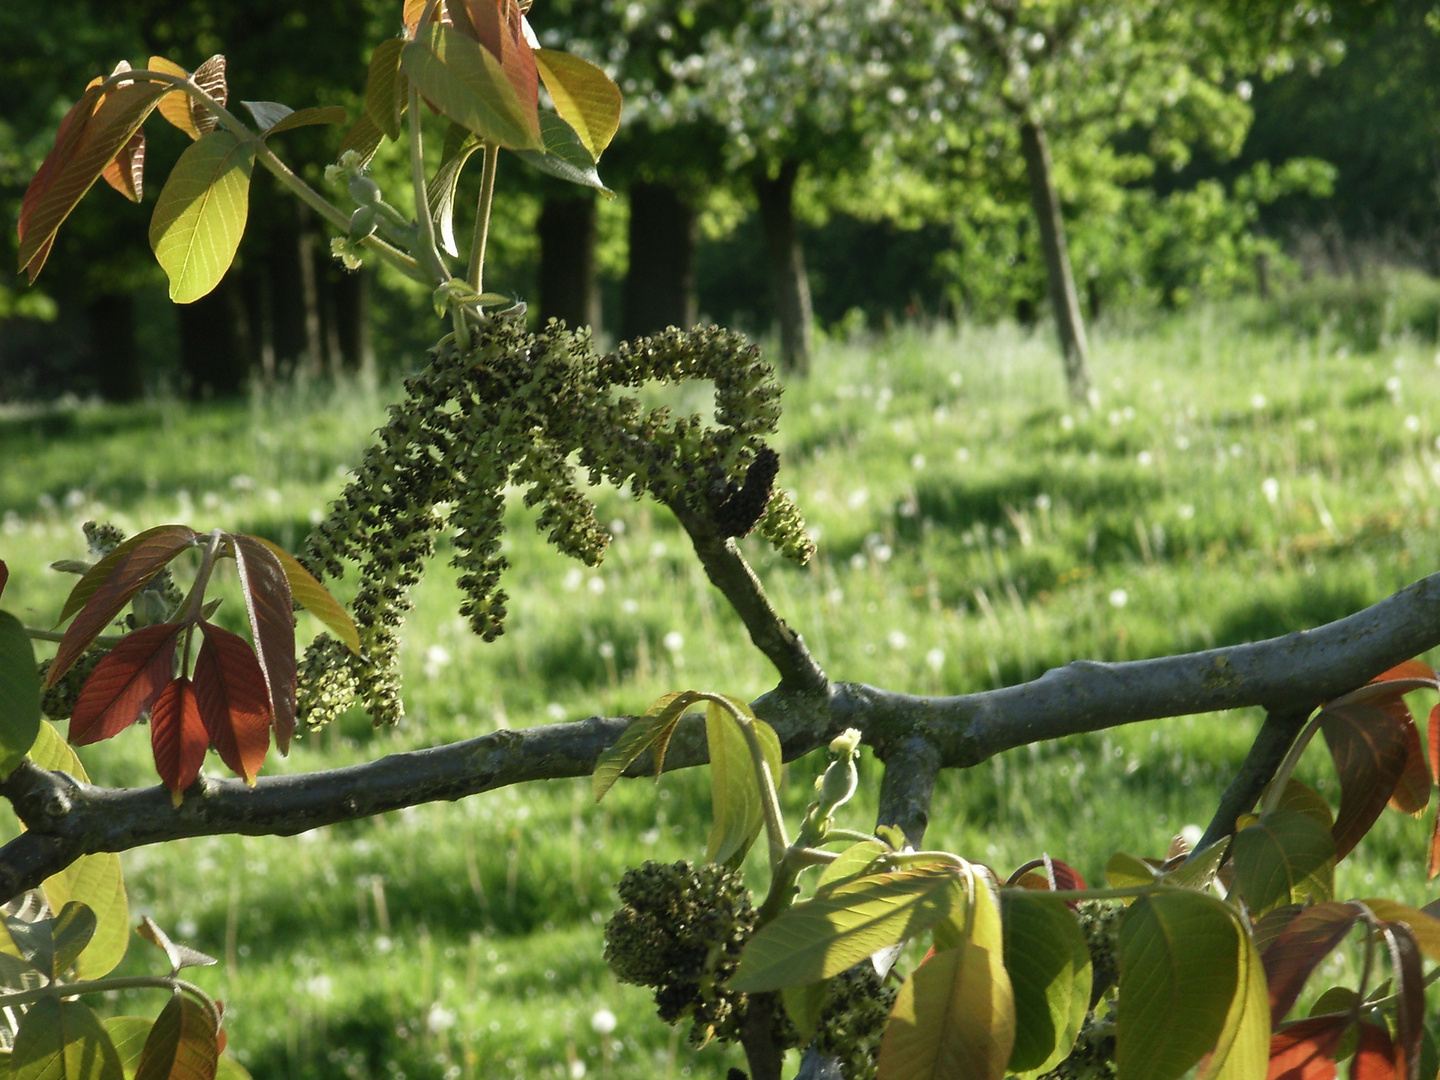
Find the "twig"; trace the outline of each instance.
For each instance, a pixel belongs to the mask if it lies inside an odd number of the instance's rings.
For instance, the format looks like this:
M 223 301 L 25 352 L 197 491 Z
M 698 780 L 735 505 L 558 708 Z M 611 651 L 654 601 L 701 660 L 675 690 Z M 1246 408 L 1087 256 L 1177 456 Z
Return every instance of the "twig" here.
M 1252 809 L 1266 786 L 1271 780 L 1308 716 L 1310 709 L 1302 711 L 1270 711 L 1235 777 L 1223 795 L 1217 809 L 1204 834 L 1192 850 L 1197 853 L 1236 831 L 1236 818 Z

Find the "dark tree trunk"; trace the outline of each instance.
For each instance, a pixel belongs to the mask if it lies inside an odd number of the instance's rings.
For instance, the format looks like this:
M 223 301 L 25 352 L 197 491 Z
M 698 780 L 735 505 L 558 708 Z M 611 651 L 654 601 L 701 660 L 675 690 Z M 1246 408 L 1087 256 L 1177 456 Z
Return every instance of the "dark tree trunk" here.
M 297 231 L 294 257 L 299 268 L 303 314 L 305 354 L 301 363 L 310 376 L 319 376 L 327 372 L 324 326 L 317 269 L 315 262 L 315 235 L 311 228 L 308 208 L 301 206 L 299 210 L 299 227 Z
M 195 399 L 235 396 L 243 390 L 247 373 L 243 348 L 245 329 L 236 318 L 241 306 L 236 303 L 235 284 L 228 276 L 208 295 L 192 303 L 178 306 L 181 367 L 188 395 Z
M 277 374 L 283 374 L 301 367 L 307 347 L 301 267 L 297 257 L 298 244 L 296 223 L 292 214 L 280 213 L 273 217 L 269 241 L 267 283 L 268 302 L 264 316 L 268 338 L 267 344 Z
M 544 200 L 537 228 L 541 248 L 538 291 L 542 324 L 552 318 L 560 319 L 572 328 L 589 326 L 598 330 L 600 323 L 600 293 L 595 251 L 597 235 L 597 210 L 594 194 L 549 195 Z
M 1021 143 L 1034 211 L 1040 228 L 1042 252 L 1046 263 L 1049 290 L 1061 345 L 1068 388 L 1072 401 L 1085 404 L 1091 401 L 1092 389 L 1088 369 L 1088 349 L 1076 286 L 1069 259 L 1063 220 L 1053 178 L 1053 170 L 1044 130 L 1032 119 L 1026 118 L 1021 121 Z
M 779 325 L 782 367 L 788 371 L 804 374 L 809 372 L 813 343 L 813 311 L 803 252 L 794 216 L 793 194 L 800 163 L 794 159 L 786 159 L 774 179 L 765 172 L 757 172 L 753 177 L 767 249 L 771 291 Z
M 696 222 L 694 210 L 673 185 L 639 182 L 630 187 L 629 266 L 625 282 L 622 336 L 629 339 L 674 326 L 687 330 L 694 326 L 697 316 L 694 261 Z
M 369 326 L 372 271 L 363 268 L 352 273 L 332 268 L 328 278 L 333 300 L 336 335 L 342 366 L 348 372 L 371 372 L 375 366 Z
M 97 390 L 103 399 L 110 402 L 126 402 L 138 399 L 144 393 L 137 342 L 133 298 L 130 294 L 102 293 L 91 298 L 87 305 L 92 367 Z

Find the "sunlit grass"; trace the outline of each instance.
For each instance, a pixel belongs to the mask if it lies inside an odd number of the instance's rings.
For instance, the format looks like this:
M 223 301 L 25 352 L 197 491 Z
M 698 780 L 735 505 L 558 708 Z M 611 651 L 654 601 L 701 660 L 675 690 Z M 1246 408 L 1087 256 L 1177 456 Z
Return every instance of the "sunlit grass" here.
M 795 491 L 820 542 L 816 560 L 802 570 L 744 541 L 780 612 L 800 630 L 832 677 L 921 692 L 965 692 L 1013 683 L 1075 658 L 1130 659 L 1265 637 L 1344 616 L 1440 566 L 1436 493 L 1440 483 L 1440 372 L 1433 349 L 1403 342 L 1366 355 L 1342 355 L 1325 340 L 1241 332 L 1221 309 L 1096 336 L 1094 366 L 1103 404 L 1091 415 L 1068 406 L 1051 340 L 1009 328 L 914 333 L 825 348 L 809 381 L 787 390 L 780 482 Z M 695 772 L 619 786 L 596 808 L 584 781 L 525 786 L 286 839 L 233 837 L 191 841 L 126 855 L 133 904 L 223 962 L 200 977 L 227 1001 L 231 1044 L 261 1077 L 526 1077 L 722 1075 L 738 1054 L 714 1045 L 696 1053 L 653 1018 L 645 992 L 616 985 L 602 962 L 600 935 L 620 872 L 645 858 L 699 857 L 708 824 L 706 777 Z M 439 559 L 422 583 L 404 641 L 408 717 L 396 730 L 376 732 L 358 715 L 300 745 L 266 771 L 321 768 L 490 731 L 589 715 L 635 712 L 666 691 L 694 685 L 755 697 L 775 678 L 703 575 L 667 512 L 607 488 L 593 493 L 616 538 L 604 565 L 591 571 L 549 550 L 517 508 L 507 537 L 512 618 L 500 642 L 481 644 L 456 615 L 452 571 Z M 293 546 L 325 507 L 382 417 L 387 391 L 352 386 L 264 392 L 237 406 L 156 405 L 0 413 L 0 554 L 11 566 L 5 606 L 48 626 L 70 581 L 45 564 L 81 553 L 80 522 L 106 516 L 131 529 L 166 521 L 261 532 Z M 1160 854 L 1183 825 L 1204 824 L 1250 742 L 1259 717 L 1238 713 L 1160 721 L 1013 751 L 938 784 L 929 839 L 1005 870 L 1046 850 L 1098 881 L 1111 851 Z M 1425 824 L 1390 813 L 1338 872 L 1342 892 L 1422 900 Z M 84 752 L 97 781 L 153 783 L 143 730 Z M 853 826 L 873 815 L 879 767 L 867 757 Z M 794 763 L 785 798 L 798 813 L 818 764 Z M 1319 752 L 1304 773 L 1337 797 Z M 591 1022 L 607 1009 L 620 1022 L 606 1037 Z

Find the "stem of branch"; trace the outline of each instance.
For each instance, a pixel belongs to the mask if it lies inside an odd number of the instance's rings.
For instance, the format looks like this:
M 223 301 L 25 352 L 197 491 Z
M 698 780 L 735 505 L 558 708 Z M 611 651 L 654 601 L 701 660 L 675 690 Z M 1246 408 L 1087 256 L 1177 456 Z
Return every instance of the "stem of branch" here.
M 885 768 L 881 786 L 877 825 L 892 825 L 901 829 L 912 846 L 919 846 L 928 827 L 929 811 L 935 781 L 941 766 L 941 755 L 932 743 L 920 736 L 913 736 L 898 744 L 884 759 Z
M 1237 774 L 1223 795 L 1215 813 L 1200 840 L 1192 850 L 1192 854 L 1201 852 L 1217 841 L 1234 833 L 1237 818 L 1251 809 L 1266 787 L 1277 774 L 1277 770 L 1308 716 L 1307 709 L 1302 711 L 1269 711 Z
M 497 144 L 486 143 L 483 150 L 484 160 L 481 187 L 478 198 L 476 222 L 474 226 L 467 279 L 476 293 L 483 293 L 483 274 L 493 201 L 495 181 L 500 149 Z

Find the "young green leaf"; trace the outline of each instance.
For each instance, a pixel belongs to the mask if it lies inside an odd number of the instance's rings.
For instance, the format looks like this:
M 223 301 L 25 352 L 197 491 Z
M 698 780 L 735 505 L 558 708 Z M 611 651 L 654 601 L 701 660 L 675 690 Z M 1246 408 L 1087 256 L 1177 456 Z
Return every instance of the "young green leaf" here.
M 433 23 L 421 29 L 416 39 L 405 44 L 402 51 L 402 69 L 426 99 L 448 118 L 488 141 L 512 149 L 543 150 L 537 110 L 522 103 L 499 61 L 487 49 L 449 27 Z
M 170 281 L 169 298 L 176 303 L 190 303 L 210 293 L 228 270 L 243 234 L 248 213 L 248 190 L 255 154 L 254 145 L 227 131 L 215 131 L 188 147 L 177 162 L 159 196 L 149 230 L 150 245 Z
M 133 1080 L 134 1072 L 144 1045 L 153 1026 L 153 1022 L 150 1018 L 129 1016 L 117 1016 L 106 1018 L 103 1022 L 103 1026 L 110 1037 L 118 1055 L 124 1072 L 125 1080 Z
M 62 610 L 60 622 L 78 612 L 74 621 L 64 634 L 46 678 L 45 688 L 53 687 L 74 662 L 110 624 L 135 594 L 181 552 L 193 546 L 198 534 L 185 526 L 169 525 L 154 528 L 132 537 L 98 563 L 76 583 Z
M 47 997 L 31 1005 L 20 1024 L 10 1061 L 11 1080 L 125 1080 L 119 1057 L 105 1029 L 92 1009 L 82 1002 Z
M 90 909 L 96 918 L 95 932 L 75 962 L 76 977 L 82 979 L 98 979 L 113 970 L 124 956 L 129 941 L 129 912 L 118 853 L 102 852 L 82 856 L 63 871 L 45 880 L 40 887 L 51 910 L 63 910 L 71 901 L 80 901 Z
M 195 124 L 191 111 L 189 95 L 180 90 L 174 90 L 165 94 L 159 101 L 157 109 L 163 118 L 173 126 L 185 133 L 193 140 L 200 139 L 201 133 Z M 182 78 L 189 79 L 189 73 L 182 67 L 161 56 L 151 56 L 147 64 L 148 69 Z
M 521 159 L 539 171 L 565 181 L 598 190 L 612 199 L 615 193 L 601 182 L 595 160 L 568 123 L 560 117 L 548 112 L 539 113 L 543 151 L 522 150 L 517 153 Z
M 831 984 L 828 979 L 800 986 L 782 988 L 780 992 L 785 1010 L 803 1041 L 807 1042 L 814 1036 Z
M 1296 811 L 1307 815 L 1323 825 L 1327 830 L 1333 828 L 1334 816 L 1328 803 L 1318 792 L 1300 780 L 1290 777 L 1277 803 L 1278 808 Z
M 460 173 L 471 155 L 484 145 L 481 140 L 459 124 L 452 123 L 449 127 L 443 145 L 440 165 L 428 189 L 429 210 L 442 247 L 449 254 L 456 257 L 459 253 L 454 234 L 454 199 Z
M 1004 931 L 1001 924 L 999 887 L 986 870 L 973 864 L 969 864 L 959 872 L 956 886 L 959 897 L 946 917 L 936 924 L 933 931 L 933 943 L 936 951 L 955 949 L 967 941 L 998 952 L 1003 952 Z
M 1317 904 L 1299 911 L 1264 950 L 1263 960 L 1270 997 L 1270 1012 L 1276 1022 L 1282 1020 L 1293 1007 L 1309 974 L 1347 935 L 1363 914 L 1363 909 L 1353 903 L 1330 902 Z
M 351 126 L 342 140 L 336 155 L 341 156 L 350 151 L 354 151 L 358 157 L 361 168 L 367 165 L 373 158 L 384 138 L 384 134 L 368 113 L 362 113 Z
M 352 619 L 328 591 L 294 557 L 275 544 L 261 537 L 254 537 L 258 542 L 276 556 L 285 574 L 293 599 L 313 615 L 356 655 L 361 652 L 358 632 Z
M 1002 894 L 1004 960 L 1013 988 L 1015 1011 L 1015 1042 L 1007 1068 L 1029 1078 L 1048 1071 L 1070 1054 L 1089 1008 L 1092 982 L 1092 962 L 1085 938 L 1067 905 L 1057 900 L 1046 899 L 1043 894 L 1008 890 Z
M 1125 912 L 1119 931 L 1119 985 L 1116 1024 L 1116 1064 L 1118 1080 L 1177 1080 L 1213 1047 L 1224 1029 L 1237 990 L 1239 971 L 1236 927 L 1224 903 L 1199 892 L 1176 891 L 1138 897 Z
M 178 676 L 162 690 L 151 711 L 152 751 L 158 774 L 171 793 L 172 803 L 178 807 L 183 799 L 183 793 L 197 779 L 209 742 L 209 737 L 201 718 L 193 686 L 186 676 Z
M 816 885 L 817 891 L 857 878 L 869 872 L 878 859 L 893 853 L 894 849 L 878 840 L 859 841 L 840 852 L 836 859 L 823 868 Z
M 713 822 L 707 848 L 706 860 L 729 865 L 739 865 L 764 823 L 764 815 L 760 785 L 747 741 L 738 721 L 721 705 L 709 701 L 706 716 L 706 731 L 709 750 L 713 813 Z M 780 746 L 773 730 L 759 721 L 752 720 L 773 778 L 778 777 L 781 764 Z
M 27 755 L 36 765 L 51 771 L 64 772 L 83 782 L 88 782 L 88 775 L 72 749 L 59 734 L 54 725 L 47 721 L 42 721 L 34 744 Z
M 536 65 L 559 115 L 573 130 L 593 161 L 598 160 L 618 129 L 622 103 L 620 88 L 597 66 L 569 53 L 542 48 L 534 53 Z
M 749 993 L 807 984 L 833 976 L 883 948 L 914 938 L 946 917 L 964 897 L 957 887 L 957 869 L 948 864 L 922 866 L 859 878 L 831 887 L 807 901 L 798 903 L 761 928 L 746 944 L 737 969 L 729 983 L 731 989 Z
M 209 622 L 202 622 L 201 629 L 204 640 L 196 660 L 193 674 L 195 703 L 204 729 L 223 762 L 252 788 L 269 748 L 271 717 L 265 678 L 255 654 L 244 639 Z
M 41 682 L 31 641 L 22 623 L 10 613 L 0 611 L 0 779 L 7 778 L 29 751 L 38 737 L 41 723 Z
M 1111 888 L 1126 888 L 1154 884 L 1158 872 L 1141 858 L 1122 852 L 1117 852 L 1109 858 L 1106 867 L 1106 881 Z
M 62 122 L 54 147 L 28 186 L 22 203 L 19 221 L 18 263 L 32 283 L 42 268 L 58 228 L 105 169 L 125 147 L 168 87 L 153 82 L 132 82 L 101 93 L 98 86 L 88 89 Z
M 53 974 L 58 976 L 64 973 L 77 959 L 93 938 L 98 924 L 95 915 L 87 905 L 77 901 L 67 902 L 55 917 L 51 930 L 54 948 L 53 965 Z
M 1011 1057 L 1016 1033 L 1016 1016 L 1011 983 L 998 949 L 991 951 L 969 941 L 960 947 L 934 953 L 902 985 L 882 1038 L 877 1065 L 877 1080 L 937 1080 L 951 1076 L 968 1080 L 1001 1080 Z
M 295 726 L 295 698 L 298 674 L 295 652 L 295 622 L 291 589 L 283 567 L 275 554 L 255 537 L 233 534 L 230 538 L 233 547 L 257 658 L 263 676 L 279 749 L 287 754 Z
M 696 691 L 682 691 L 661 696 L 643 715 L 632 720 L 615 744 L 603 751 L 598 759 L 592 778 L 595 799 L 598 803 L 629 766 L 647 749 L 652 751 L 657 782 L 662 771 L 665 752 L 674 730 L 685 710 L 702 697 Z
M 1251 937 L 1237 921 L 1238 969 L 1236 988 L 1217 1043 L 1199 1071 L 1199 1080 L 1251 1080 L 1265 1071 L 1268 1055 L 1271 1015 L 1264 967 Z
M 176 647 L 182 623 L 161 623 L 138 629 L 125 636 L 97 665 L 80 691 L 71 717 L 68 738 L 73 745 L 86 745 L 112 737 L 136 721 L 154 702 L 166 684 L 173 678 Z
M 135 1080 L 214 1080 L 219 1054 L 216 1028 L 211 1015 L 197 1002 L 187 995 L 177 993 L 166 1003 L 146 1040 L 135 1070 Z
M 365 95 L 365 112 L 379 131 L 393 140 L 399 140 L 401 133 L 401 119 L 408 105 L 408 94 L 405 78 L 400 69 L 401 55 L 406 40 L 392 37 L 381 43 L 373 52 L 370 60 Z
M 1323 902 L 1332 899 L 1335 850 L 1330 829 L 1315 818 L 1294 810 L 1278 809 L 1265 815 L 1255 824 L 1241 830 L 1234 838 L 1235 883 L 1254 916 L 1258 916 L 1279 905 L 1308 900 Z
M 291 110 L 284 106 L 276 106 L 286 110 L 285 114 L 264 129 L 261 134 L 265 138 L 287 131 L 309 126 L 344 124 L 346 117 L 346 112 L 342 106 L 315 107 L 306 107 L 296 110 Z M 247 106 L 258 104 L 246 102 Z M 267 103 L 273 105 L 277 103 Z
M 33 968 L 49 978 L 53 978 L 55 973 L 54 920 L 48 919 L 28 920 L 7 914 L 3 916 L 5 927 L 12 943 L 21 958 Z

